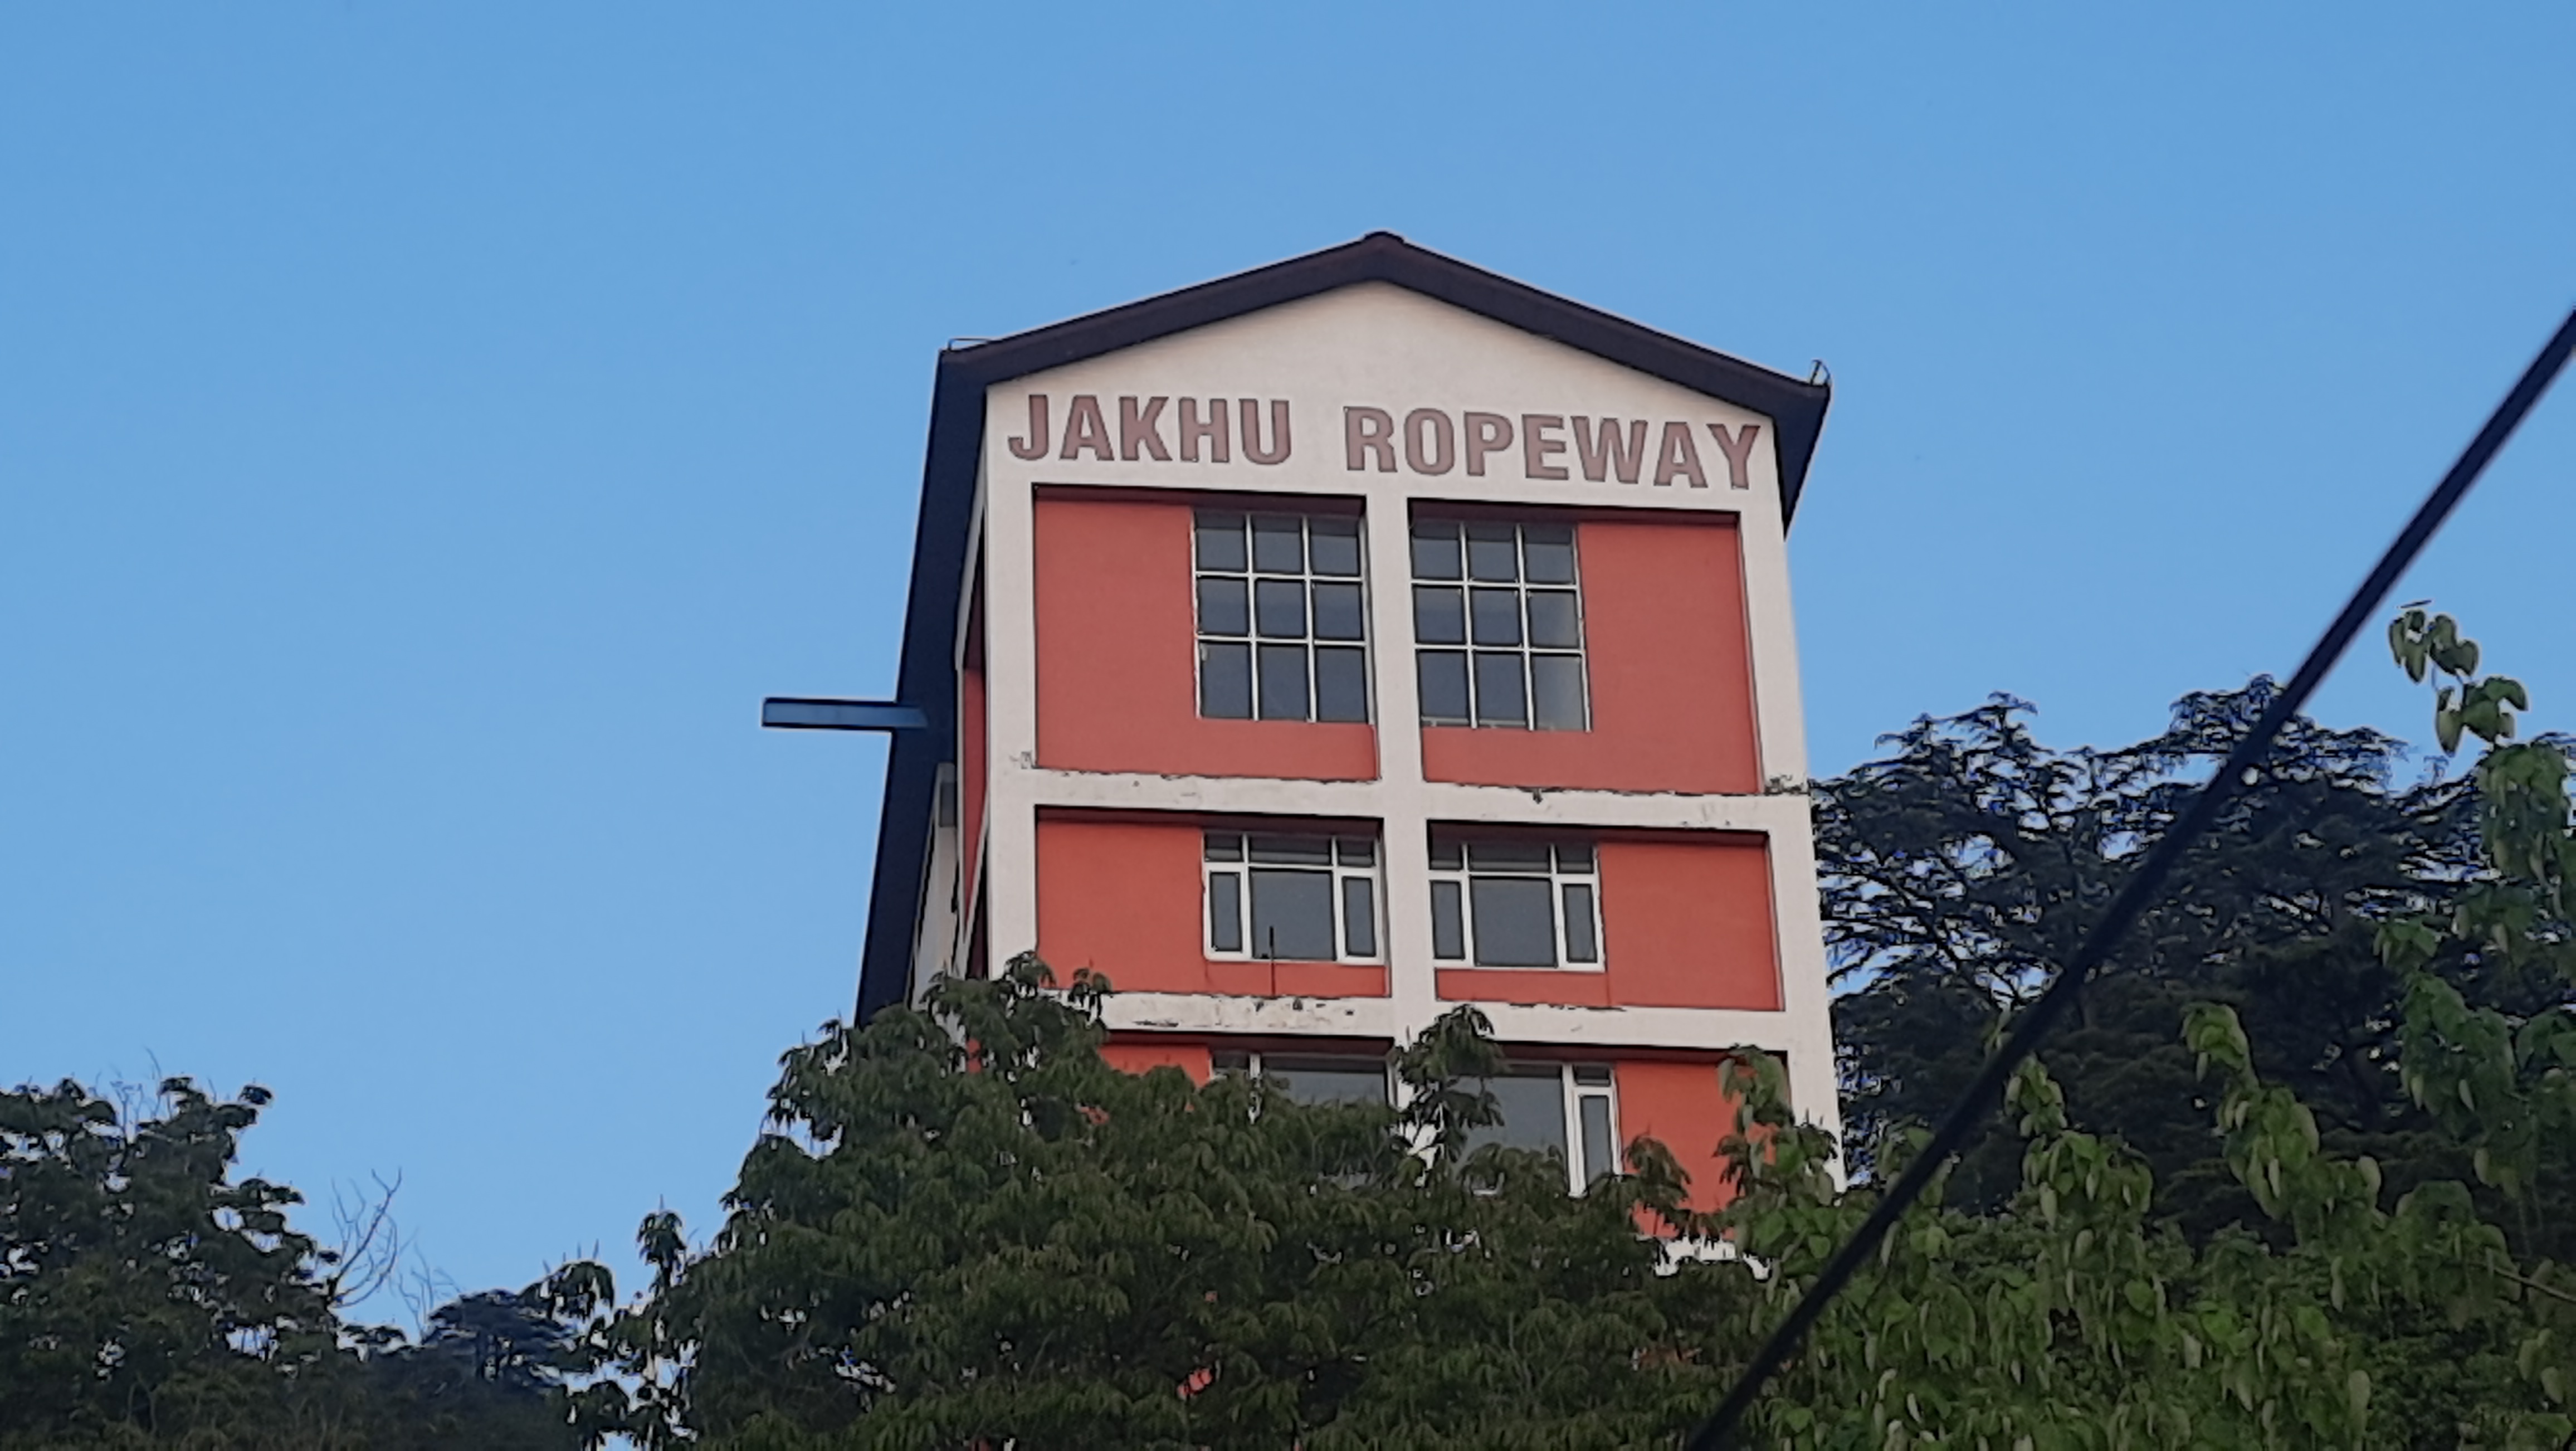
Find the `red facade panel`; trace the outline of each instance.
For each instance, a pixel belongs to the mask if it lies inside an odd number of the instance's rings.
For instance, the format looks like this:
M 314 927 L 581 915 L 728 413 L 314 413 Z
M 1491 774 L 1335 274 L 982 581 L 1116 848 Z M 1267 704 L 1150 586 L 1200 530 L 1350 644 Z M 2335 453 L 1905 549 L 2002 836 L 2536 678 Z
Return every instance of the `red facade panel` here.
M 1653 1137 L 1672 1152 L 1690 1178 L 1689 1204 L 1704 1212 L 1720 1207 L 1732 1196 L 1724 1183 L 1718 1145 L 1737 1128 L 1738 1106 L 1721 1093 L 1717 1059 L 1670 1060 L 1620 1061 L 1614 1068 L 1621 1148 L 1639 1137 Z
M 1059 769 L 1215 776 L 1254 776 L 1328 780 L 1369 780 L 1378 774 L 1374 730 L 1366 724 L 1201 719 L 1197 710 L 1190 507 L 1189 503 L 1082 498 L 1060 490 L 1036 500 L 1035 533 L 1038 765 Z
M 1205 954 L 1202 909 L 1202 830 L 1193 820 L 1149 821 L 1050 815 L 1037 823 L 1037 880 L 1039 951 L 1063 982 L 1083 967 L 1102 972 L 1118 990 L 1269 996 L 1339 997 L 1387 995 L 1384 966 L 1309 962 L 1210 961 Z
M 1782 1001 L 1767 846 L 1759 837 L 1697 841 L 1666 839 L 1606 840 L 1600 848 L 1604 881 L 1604 954 L 1616 1004 L 1635 1006 L 1778 1010 Z
M 1604 1007 L 1619 1006 L 1777 1010 L 1782 1002 L 1766 846 L 1760 839 L 1674 835 L 1605 840 L 1599 843 L 1604 966 L 1599 970 L 1442 968 L 1437 973 L 1438 994 L 1445 999 Z
M 1587 520 L 1578 526 L 1584 634 L 1592 720 L 1587 732 L 1428 727 L 1421 732 L 1426 779 L 1461 783 L 1632 791 L 1751 794 L 1761 789 L 1739 532 L 1731 519 L 1677 520 L 1666 514 L 1652 522 Z
M 1131 1074 L 1141 1074 L 1165 1066 L 1180 1068 L 1195 1083 L 1205 1084 L 1212 1074 L 1211 1050 L 1204 1043 L 1144 1038 L 1114 1039 L 1102 1046 L 1101 1057 L 1111 1066 Z

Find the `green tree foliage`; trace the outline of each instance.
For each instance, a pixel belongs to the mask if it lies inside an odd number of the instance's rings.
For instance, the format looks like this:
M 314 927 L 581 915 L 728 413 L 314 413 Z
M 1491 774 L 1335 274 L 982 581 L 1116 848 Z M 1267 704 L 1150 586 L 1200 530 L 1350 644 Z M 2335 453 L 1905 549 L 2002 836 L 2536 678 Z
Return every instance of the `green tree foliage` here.
M 897 1009 L 790 1054 L 773 1100 L 774 1131 L 747 1158 L 727 1223 L 705 1254 L 685 1253 L 667 1216 L 645 1226 L 659 1274 L 648 1300 L 614 1328 L 642 1387 L 627 1425 L 648 1445 L 678 1444 L 684 1426 L 716 1446 L 1561 1447 L 1636 1445 L 1671 1431 L 1717 1384 L 1677 1327 L 1710 1323 L 1713 1280 L 1665 1274 L 1661 1247 L 1635 1230 L 1638 1213 L 1681 1216 L 1670 1159 L 1642 1148 L 1639 1174 L 1569 1198 L 1561 1162 L 1491 1145 L 1468 1151 L 1468 1133 L 1494 1113 L 1476 1080 L 1502 1065 L 1473 1011 L 1453 1015 L 1408 1051 L 1398 1068 L 1419 1089 L 1408 1108 L 1299 1104 L 1263 1081 L 1226 1075 L 1201 1088 L 1169 1068 L 1133 1077 L 1102 1062 L 1094 983 L 1063 996 L 1040 991 L 1044 967 L 1025 956 L 996 980 L 942 982 L 921 1010 Z
M 1172 1069 L 1132 1078 L 1102 1063 L 1090 1001 L 1039 990 L 1042 968 L 1025 958 L 999 981 L 941 984 L 922 1012 L 899 1011 L 791 1054 L 775 1099 L 777 1132 L 753 1152 L 716 1241 L 693 1254 L 668 1215 L 646 1222 L 657 1282 L 606 1330 L 637 1390 L 603 1394 L 590 1424 L 658 1445 L 758 1448 L 883 1447 L 1624 1446 L 1670 1444 L 1706 1409 L 1876 1200 L 1835 1182 L 1830 1139 L 1791 1115 L 1778 1062 L 1748 1054 L 1726 1085 L 1747 1110 L 1724 1147 L 1738 1195 L 1715 1216 L 1686 1213 L 1669 1157 L 1647 1140 L 1631 1147 L 1632 1174 L 1568 1197 L 1557 1163 L 1491 1147 L 1460 1153 L 1489 1104 L 1476 1085 L 1500 1060 L 1471 1011 L 1450 1016 L 1399 1065 L 1415 1092 L 1408 1110 L 1300 1105 L 1239 1077 L 1196 1087 Z M 1874 1270 L 1835 1306 L 1758 1414 L 1745 1445 L 2199 1447 L 2551 1445 L 2570 1428 L 2532 1355 L 2531 1276 L 2457 1185 L 2423 1185 L 2392 1203 L 2374 1166 L 2321 1151 L 2314 1116 L 2258 1074 L 2233 1014 L 2208 1006 L 2190 1015 L 2188 1050 L 2206 1062 L 2222 1154 L 2287 1244 L 2230 1228 L 2197 1245 L 2152 1219 L 2151 1171 L 2121 1144 L 2071 1129 L 2058 1088 L 2033 1066 L 2012 1087 L 2023 1182 L 1999 1209 L 1926 1206 L 1909 1217 Z M 2443 1355 L 2386 1332 L 2391 1320 L 2448 1326 Z M 1680 1245 L 1637 1232 L 1641 1215 L 1691 1236 Z
M 2181 1029 L 2191 1004 L 2223 1002 L 2243 1021 L 2259 1071 L 2300 1095 L 2339 1151 L 2373 1154 L 2396 1187 L 2470 1175 L 2466 1159 L 2407 1093 L 2396 1067 L 2405 982 L 2374 948 L 2380 923 L 2447 905 L 2479 873 L 2474 781 L 2439 775 L 2402 784 L 2403 746 L 2377 731 L 2329 729 L 2298 718 L 2254 781 L 2177 870 L 2164 898 L 2129 935 L 2047 1050 L 2077 1126 L 2120 1137 L 2155 1170 L 2159 1211 L 2195 1236 L 2260 1217 L 2226 1168 Z M 2046 984 L 2197 784 L 2274 698 L 2270 681 L 2239 691 L 2185 696 L 2161 735 L 2120 750 L 2051 750 L 2033 737 L 2025 704 L 2004 696 L 1961 716 L 1922 720 L 1890 739 L 1891 753 L 1816 788 L 1821 886 L 1838 983 L 1837 1020 L 1856 1161 L 1866 1170 L 1873 1140 L 1891 1124 L 1930 1121 L 1974 1074 L 1996 1024 Z M 2451 951 L 2443 974 L 2473 1001 L 2530 1013 L 2569 1001 L 2564 980 L 2494 973 L 2474 954 Z M 2017 1187 L 2019 1142 L 1998 1120 L 1966 1152 L 1953 1184 L 1959 1202 L 1992 1207 Z
M 342 1321 L 343 1264 L 288 1218 L 302 1198 L 284 1185 L 230 1177 L 240 1139 L 269 1097 L 255 1086 L 231 1101 L 214 1101 L 182 1078 L 162 1083 L 157 1111 L 135 1115 L 73 1083 L 0 1093 L 0 1447 L 9 1451 L 176 1448 L 192 1451 L 324 1451 L 474 1446 L 513 1451 L 581 1445 L 564 1380 L 590 1367 L 574 1337 L 614 1291 L 597 1265 L 571 1265 L 524 1291 L 474 1295 L 433 1312 L 430 1334 L 415 1347 L 393 1330 Z

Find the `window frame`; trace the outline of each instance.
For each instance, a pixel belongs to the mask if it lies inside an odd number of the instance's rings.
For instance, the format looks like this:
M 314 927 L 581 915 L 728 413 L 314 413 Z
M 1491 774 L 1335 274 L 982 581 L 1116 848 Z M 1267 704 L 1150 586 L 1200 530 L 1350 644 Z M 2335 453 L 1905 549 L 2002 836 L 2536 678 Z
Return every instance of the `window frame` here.
M 1583 1195 L 1598 1177 L 1625 1172 L 1623 1162 L 1624 1145 L 1620 1142 L 1616 1064 L 1598 1061 L 1506 1060 L 1506 1076 L 1531 1078 L 1552 1074 L 1557 1081 L 1560 1122 L 1564 1152 L 1558 1156 L 1565 1169 L 1568 1193 Z M 1587 1100 L 1603 1104 L 1604 1142 L 1600 1145 L 1604 1166 L 1596 1173 L 1590 1164 L 1588 1135 L 1583 1110 Z M 1480 1086 L 1492 1080 L 1478 1079 Z
M 1201 890 L 1202 948 L 1206 961 L 1379 966 L 1387 964 L 1388 915 L 1384 881 L 1385 854 L 1381 838 L 1368 832 L 1268 831 L 1253 827 L 1215 826 L 1202 828 Z M 1257 864 L 1269 869 L 1326 876 L 1330 880 L 1331 923 L 1336 955 L 1329 958 L 1267 957 L 1254 950 L 1251 873 Z M 1255 863 L 1250 855 L 1252 838 L 1283 837 L 1326 844 L 1328 864 Z M 1350 946 L 1348 885 L 1352 880 L 1368 883 L 1373 947 L 1369 953 L 1355 953 Z M 1242 947 L 1221 950 L 1217 945 L 1216 876 L 1231 875 L 1235 881 L 1235 933 Z M 1224 859 L 1212 854 L 1217 838 L 1231 838 L 1235 855 Z M 1349 846 L 1365 845 L 1369 862 L 1348 861 Z
M 1566 837 L 1530 838 L 1481 837 L 1473 833 L 1454 833 L 1434 828 L 1429 845 L 1426 893 L 1433 931 L 1433 961 L 1436 969 L 1520 972 L 1604 972 L 1608 965 L 1605 898 L 1600 841 Z M 1489 964 L 1477 961 L 1474 880 L 1479 876 L 1547 881 L 1557 960 L 1552 964 Z M 1546 872 L 1513 868 L 1477 868 L 1471 853 L 1479 845 L 1544 849 L 1549 854 Z M 1569 886 L 1588 887 L 1591 960 L 1582 962 L 1574 957 L 1574 918 L 1565 905 Z M 1440 951 L 1441 923 L 1440 886 L 1453 885 L 1458 895 L 1460 953 L 1448 956 Z M 1568 869 L 1564 864 L 1571 850 L 1588 855 L 1589 867 Z M 1456 866 L 1443 866 L 1444 851 L 1455 851 Z
M 1560 1065 L 1567 1117 L 1568 1165 L 1570 1191 L 1579 1194 L 1587 1191 L 1594 1179 L 1623 1172 L 1615 1065 L 1571 1062 Z M 1587 1129 L 1581 1109 L 1587 1100 L 1596 1100 L 1604 1104 L 1605 1167 L 1596 1174 L 1589 1168 Z M 1599 1082 L 1586 1082 L 1585 1073 L 1599 1073 Z
M 1354 1063 L 1373 1060 L 1380 1071 L 1382 1090 L 1380 1106 L 1392 1108 L 1398 1106 L 1399 1085 L 1391 1064 L 1383 1054 L 1372 1060 L 1366 1054 L 1295 1051 L 1275 1053 L 1262 1050 L 1210 1048 L 1210 1077 L 1229 1072 L 1240 1071 L 1257 1080 L 1267 1076 L 1271 1058 L 1328 1060 L 1347 1059 Z M 1241 1059 L 1240 1066 L 1225 1060 L 1229 1059 Z M 1281 1070 L 1293 1076 L 1295 1069 Z
M 1193 708 L 1197 719 L 1259 722 L 1374 725 L 1378 694 L 1374 678 L 1366 514 L 1286 508 L 1198 506 L 1191 510 L 1190 568 L 1192 623 Z M 1304 658 L 1306 709 L 1304 716 L 1263 716 L 1260 653 L 1263 644 L 1298 647 Z M 1210 645 L 1239 645 L 1247 652 L 1251 715 L 1240 717 L 1207 714 L 1206 662 Z M 1360 657 L 1361 715 L 1355 721 L 1320 717 L 1319 650 L 1356 649 Z M 1259 584 L 1264 580 L 1300 582 L 1304 615 L 1303 633 L 1293 641 L 1283 636 L 1265 636 L 1259 627 Z M 1359 589 L 1359 639 L 1327 639 L 1317 634 L 1315 600 L 1318 584 L 1350 584 Z M 1206 579 L 1241 580 L 1245 595 L 1245 634 L 1212 634 L 1205 629 L 1201 608 L 1201 585 Z M 1301 568 L 1295 574 L 1259 568 L 1253 533 L 1257 522 L 1293 518 L 1299 525 Z M 1350 521 L 1357 543 L 1357 572 L 1349 575 L 1320 573 L 1315 569 L 1314 524 L 1318 519 Z M 1239 520 L 1245 547 L 1242 569 L 1208 568 L 1201 554 L 1202 522 L 1214 517 Z
M 1580 530 L 1575 522 L 1528 518 L 1483 519 L 1435 515 L 1412 518 L 1407 529 L 1408 604 L 1413 626 L 1418 711 L 1421 725 L 1572 733 L 1591 731 L 1596 723 L 1591 702 L 1588 621 L 1582 578 Z M 1539 725 L 1536 686 L 1539 659 L 1572 659 L 1576 670 L 1579 725 Z M 1487 721 L 1482 710 L 1481 659 L 1508 655 L 1517 658 L 1521 719 Z M 1459 658 L 1466 667 L 1467 716 L 1431 715 L 1425 680 L 1430 659 L 1434 656 Z M 1476 591 L 1511 590 L 1517 612 L 1515 645 L 1501 646 L 1476 640 Z M 1531 598 L 1541 594 L 1567 594 L 1573 599 L 1573 646 L 1540 646 L 1533 641 Z M 1511 529 L 1515 570 L 1511 582 L 1476 579 L 1470 533 L 1479 529 Z M 1569 568 L 1566 582 L 1531 579 L 1529 532 L 1534 529 L 1564 530 Z M 1460 640 L 1453 642 L 1424 640 L 1424 590 L 1455 590 L 1460 608 Z M 1424 574 L 1422 544 L 1433 537 L 1455 540 L 1460 566 L 1454 579 Z

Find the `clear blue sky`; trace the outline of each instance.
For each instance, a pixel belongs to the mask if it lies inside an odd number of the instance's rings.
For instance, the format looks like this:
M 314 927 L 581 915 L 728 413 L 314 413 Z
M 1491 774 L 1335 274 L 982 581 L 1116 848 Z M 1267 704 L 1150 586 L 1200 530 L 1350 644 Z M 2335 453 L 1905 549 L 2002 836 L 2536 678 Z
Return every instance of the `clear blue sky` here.
M 347 4 L 6 6 L 0 34 L 0 1081 L 183 1073 L 278 1091 L 249 1166 L 309 1188 L 395 1171 L 423 1254 L 461 1285 L 515 1284 L 593 1244 L 623 1258 L 638 1217 L 666 1200 L 703 1233 L 755 1128 L 776 1054 L 851 1002 L 882 754 L 871 740 L 755 730 L 760 696 L 890 688 L 934 352 L 951 335 L 998 335 L 1383 229 L 1789 372 L 1827 359 L 1839 392 L 1793 539 L 1811 742 L 1821 772 L 1862 760 L 1877 733 L 2006 688 L 2038 701 L 2049 740 L 2121 743 L 2153 731 L 2176 693 L 2283 670 L 2576 296 L 2576 8 L 2528 6 L 1324 6 Z M 2417 578 L 2533 684 L 2544 723 L 2576 725 L 2576 639 L 2566 627 L 2576 387 L 2536 419 Z M 2321 714 L 2416 733 L 2423 710 L 2371 650 L 2331 686 Z

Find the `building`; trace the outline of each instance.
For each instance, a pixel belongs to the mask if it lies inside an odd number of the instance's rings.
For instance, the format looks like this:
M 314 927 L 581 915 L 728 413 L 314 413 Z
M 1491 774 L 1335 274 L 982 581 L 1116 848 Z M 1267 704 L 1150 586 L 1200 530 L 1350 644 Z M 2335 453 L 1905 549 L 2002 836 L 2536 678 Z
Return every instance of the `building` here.
M 1060 974 L 1093 967 L 1113 981 L 1111 1056 L 1124 1066 L 1279 1073 L 1303 1093 L 1384 1093 L 1384 1053 L 1460 1002 L 1480 1006 L 1523 1068 L 1499 1084 L 1510 1139 L 1562 1148 L 1572 1183 L 1609 1165 L 1615 1143 L 1653 1132 L 1703 1177 L 1731 1120 L 1715 1067 L 1736 1044 L 1781 1052 L 1802 1111 L 1835 1122 L 1834 1081 L 1784 541 L 1830 393 L 1378 234 L 1344 246 L 1016 336 L 949 347 L 939 361 L 899 688 L 928 726 L 899 733 L 891 756 L 862 976 L 861 1013 L 1034 947 Z

